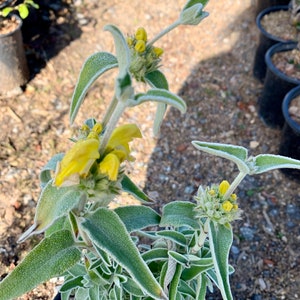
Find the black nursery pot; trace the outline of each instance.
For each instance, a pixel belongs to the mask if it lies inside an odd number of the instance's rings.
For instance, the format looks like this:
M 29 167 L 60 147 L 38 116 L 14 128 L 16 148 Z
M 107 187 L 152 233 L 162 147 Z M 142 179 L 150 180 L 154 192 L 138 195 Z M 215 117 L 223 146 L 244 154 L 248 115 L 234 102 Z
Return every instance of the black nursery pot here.
M 265 61 L 265 55 L 268 49 L 275 44 L 279 43 L 285 43 L 292 42 L 270 34 L 262 27 L 261 22 L 262 18 L 266 15 L 270 13 L 282 10 L 288 10 L 288 5 L 283 6 L 277 6 L 269 7 L 260 12 L 256 19 L 256 25 L 260 32 L 259 38 L 259 42 L 255 53 L 253 67 L 253 76 L 262 82 L 264 81 L 266 74 L 267 67 Z
M 282 103 L 285 96 L 289 91 L 300 84 L 300 80 L 290 77 L 285 74 L 279 70 L 275 67 L 272 61 L 272 57 L 275 53 L 294 49 L 298 43 L 291 42 L 293 43 L 279 43 L 271 47 L 267 52 L 265 56 L 265 60 L 267 67 L 267 72 L 262 93 L 258 101 L 258 110 L 259 115 L 266 124 L 267 125 L 274 128 L 282 128 L 284 124 L 284 119 L 282 111 Z
M 267 8 L 272 6 L 285 5 L 289 5 L 290 1 L 291 0 L 257 0 L 256 11 L 257 15 L 263 10 Z
M 12 91 L 26 84 L 29 78 L 29 71 L 25 54 L 21 30 L 22 23 L 22 19 L 17 16 L 13 16 L 12 18 L 16 18 L 18 24 L 17 28 L 13 31 L 7 34 L 0 34 L 0 92 L 4 93 Z
M 289 112 L 289 107 L 292 100 L 298 96 L 300 96 L 300 86 L 297 86 L 288 93 L 286 95 L 283 101 L 282 106 L 282 111 L 284 116 L 285 122 L 282 133 L 281 140 L 279 148 L 279 154 L 300 160 L 300 123 L 293 120 Z M 282 172 L 289 177 L 300 181 L 300 170 L 296 169 L 281 169 Z

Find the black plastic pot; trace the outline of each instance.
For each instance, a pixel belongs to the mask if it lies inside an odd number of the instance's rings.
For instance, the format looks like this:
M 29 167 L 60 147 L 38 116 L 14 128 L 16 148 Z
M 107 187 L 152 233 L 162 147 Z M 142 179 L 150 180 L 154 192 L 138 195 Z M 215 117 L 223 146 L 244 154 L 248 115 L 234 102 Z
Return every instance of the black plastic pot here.
M 285 5 L 289 5 L 290 1 L 291 0 L 257 0 L 256 11 L 257 15 L 263 10 L 267 8 L 272 6 Z
M 14 31 L 7 34 L 0 34 L 0 93 L 4 94 L 12 91 L 19 88 L 27 83 L 29 76 L 29 72 L 26 58 L 23 43 L 21 30 L 22 22 L 21 18 L 17 16 L 12 16 L 12 18 L 16 18 L 18 25 Z
M 261 22 L 262 18 L 267 14 L 277 11 L 282 10 L 288 10 L 288 6 L 287 5 L 283 6 L 275 6 L 267 8 L 260 12 L 256 19 L 256 25 L 260 32 L 259 37 L 259 42 L 255 53 L 253 67 L 253 76 L 263 83 L 266 75 L 266 69 L 267 69 L 265 61 L 265 55 L 268 49 L 272 46 L 277 43 L 285 43 L 292 42 L 289 40 L 285 40 L 279 37 L 270 34 L 262 27 Z
M 276 128 L 282 128 L 284 124 L 284 119 L 281 107 L 282 107 L 282 103 L 285 96 L 289 91 L 300 84 L 300 80 L 290 77 L 285 74 L 276 68 L 272 61 L 272 57 L 275 53 L 279 52 L 292 50 L 296 47 L 297 43 L 279 43 L 271 47 L 267 52 L 265 56 L 265 60 L 267 67 L 267 72 L 262 93 L 258 101 L 258 111 L 259 115 L 266 124 L 271 127 Z
M 295 98 L 300 95 L 300 86 L 297 86 L 286 94 L 282 104 L 282 111 L 284 116 L 285 122 L 283 129 L 282 134 L 279 150 L 279 154 L 290 157 L 300 160 L 300 123 L 293 120 L 289 112 L 289 108 L 291 101 Z M 281 169 L 283 173 L 292 178 L 300 181 L 300 170 L 296 169 Z

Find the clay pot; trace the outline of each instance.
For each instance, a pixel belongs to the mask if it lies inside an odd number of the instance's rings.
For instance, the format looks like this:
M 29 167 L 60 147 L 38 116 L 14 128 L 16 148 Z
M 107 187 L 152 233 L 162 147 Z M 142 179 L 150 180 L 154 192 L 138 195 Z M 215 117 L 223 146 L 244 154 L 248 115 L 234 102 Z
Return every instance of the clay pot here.
M 267 72 L 262 93 L 258 101 L 258 110 L 259 115 L 266 125 L 275 128 L 282 128 L 284 124 L 284 117 L 282 111 L 282 103 L 285 96 L 289 91 L 300 84 L 300 80 L 290 77 L 276 68 L 272 61 L 272 57 L 276 52 L 287 51 L 294 49 L 298 43 L 290 42 L 292 43 L 279 43 L 271 47 L 267 52 L 265 56 L 265 60 L 267 67 Z
M 288 10 L 288 6 L 275 6 L 269 7 L 260 12 L 256 19 L 256 25 L 260 32 L 259 37 L 259 42 L 255 53 L 253 67 L 253 76 L 263 83 L 266 75 L 266 69 L 267 69 L 265 61 L 265 55 L 268 49 L 275 44 L 280 42 L 285 43 L 292 42 L 289 40 L 285 40 L 279 37 L 270 34 L 262 27 L 261 22 L 262 18 L 267 14 L 277 11 L 284 10 Z
M 289 111 L 290 105 L 293 99 L 300 95 L 300 85 L 299 85 L 288 92 L 285 97 L 282 104 L 282 111 L 285 121 L 284 127 L 283 127 L 281 139 L 279 149 L 279 154 L 300 160 L 300 123 L 293 119 Z M 296 179 L 300 182 L 300 170 L 296 169 L 280 169 L 283 173 L 291 178 Z
M 9 19 L 5 18 L 6 22 L 11 21 L 15 23 L 13 30 L 7 33 L 1 34 L 0 32 L 0 93 L 3 94 L 11 92 L 17 89 L 26 84 L 29 79 L 29 72 L 26 58 L 23 43 L 21 29 L 22 23 L 22 19 L 14 15 Z M 1 22 L 5 20 L 0 20 Z

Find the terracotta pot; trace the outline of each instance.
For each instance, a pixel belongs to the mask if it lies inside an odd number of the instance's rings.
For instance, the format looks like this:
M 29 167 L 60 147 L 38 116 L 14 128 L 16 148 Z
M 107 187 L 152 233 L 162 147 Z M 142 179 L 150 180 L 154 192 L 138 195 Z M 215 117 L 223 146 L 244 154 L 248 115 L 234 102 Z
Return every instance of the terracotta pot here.
M 282 103 L 285 96 L 289 91 L 300 84 L 300 80 L 290 77 L 285 74 L 276 68 L 272 61 L 272 56 L 277 52 L 288 51 L 294 49 L 298 43 L 290 42 L 292 43 L 279 43 L 271 47 L 267 52 L 265 56 L 265 60 L 267 67 L 267 72 L 262 93 L 258 101 L 259 115 L 266 124 L 271 127 L 278 128 L 282 128 L 284 124 L 284 119 L 281 107 L 282 107 Z
M 265 61 L 265 55 L 268 49 L 275 44 L 280 42 L 285 43 L 292 42 L 289 40 L 285 40 L 279 37 L 270 34 L 262 27 L 261 22 L 262 18 L 267 14 L 277 11 L 282 10 L 288 10 L 288 5 L 284 6 L 275 6 L 267 8 L 260 12 L 256 19 L 256 25 L 260 32 L 259 37 L 259 42 L 255 53 L 253 67 L 253 74 L 255 78 L 262 82 L 264 81 L 266 74 L 266 69 L 267 69 Z
M 13 16 L 10 18 L 15 18 L 17 23 L 17 27 L 11 32 L 4 34 L 0 34 L 0 93 L 4 94 L 20 88 L 22 86 L 26 84 L 29 78 L 29 73 L 23 44 L 21 31 L 22 21 L 18 16 Z
M 282 104 L 282 111 L 285 121 L 282 133 L 280 145 L 279 150 L 279 154 L 290 157 L 300 160 L 300 124 L 291 117 L 289 110 L 290 105 L 293 99 L 300 95 L 300 85 L 299 85 L 288 92 L 285 97 Z M 280 169 L 284 174 L 294 179 L 300 180 L 300 170 L 296 169 Z

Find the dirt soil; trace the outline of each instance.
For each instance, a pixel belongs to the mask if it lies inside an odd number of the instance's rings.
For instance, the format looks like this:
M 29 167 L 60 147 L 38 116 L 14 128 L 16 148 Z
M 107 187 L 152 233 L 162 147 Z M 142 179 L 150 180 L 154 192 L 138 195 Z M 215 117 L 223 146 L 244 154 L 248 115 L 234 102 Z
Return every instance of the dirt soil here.
M 181 26 L 155 45 L 164 49 L 162 69 L 169 80 L 171 92 L 178 93 L 186 100 L 188 107 L 187 113 L 182 115 L 174 109 L 168 110 L 159 138 L 154 137 L 151 129 L 156 105 L 144 105 L 127 111 L 121 122 L 135 122 L 140 126 L 145 139 L 133 143 L 135 162 L 129 165 L 131 178 L 156 200 L 154 208 L 159 210 L 161 204 L 176 200 L 192 199 L 199 185 L 218 183 L 225 179 L 232 181 L 237 173 L 236 167 L 223 159 L 210 156 L 193 148 L 190 141 L 197 140 L 237 144 L 248 148 L 250 156 L 265 153 L 277 154 L 282 131 L 269 128 L 261 121 L 257 113 L 257 102 L 263 86 L 252 77 L 252 65 L 259 35 L 255 25 L 255 7 L 251 0 L 220 0 L 209 3 L 206 9 L 211 15 L 197 27 Z M 71 143 L 68 139 L 87 117 L 100 118 L 112 94 L 115 71 L 106 74 L 93 85 L 73 126 L 69 125 L 68 112 L 70 101 L 80 68 L 87 57 L 97 51 L 114 51 L 113 40 L 108 32 L 103 31 L 103 26 L 108 23 L 118 25 L 124 33 L 133 33 L 138 26 L 145 26 L 150 38 L 176 19 L 185 1 L 130 0 L 118 1 L 114 0 L 60 1 L 46 1 L 40 12 L 27 20 L 24 26 L 24 41 L 32 78 L 24 90 L 14 95 L 2 95 L 0 102 L 1 149 L 0 154 L 0 256 L 0 274 L 4 277 L 40 239 L 40 235 L 21 244 L 16 242 L 21 233 L 32 224 L 36 205 L 40 191 L 38 180 L 39 171 L 52 155 L 68 149 Z M 300 226 L 300 187 L 298 182 L 285 176 L 279 170 L 246 178 L 237 191 L 240 206 L 243 210 L 243 218 L 234 223 L 234 242 L 230 255 L 232 264 L 236 271 L 231 277 L 234 299 L 300 299 Z M 56 292 L 59 279 L 53 279 L 18 299 L 51 299 Z M 122 195 L 116 201 L 117 206 L 135 202 L 130 197 Z M 219 293 L 209 295 L 208 299 L 220 299 Z M 32 26 L 32 22 L 37 22 L 38 26 Z

